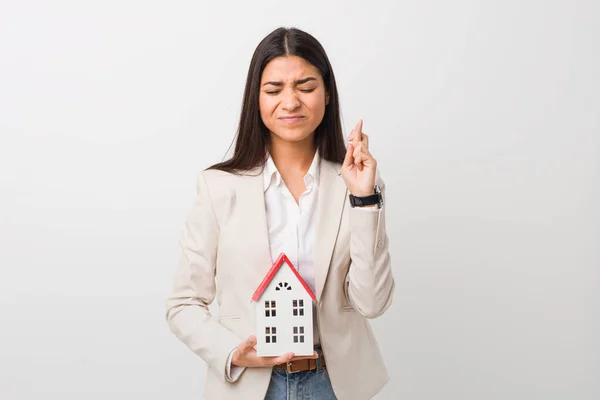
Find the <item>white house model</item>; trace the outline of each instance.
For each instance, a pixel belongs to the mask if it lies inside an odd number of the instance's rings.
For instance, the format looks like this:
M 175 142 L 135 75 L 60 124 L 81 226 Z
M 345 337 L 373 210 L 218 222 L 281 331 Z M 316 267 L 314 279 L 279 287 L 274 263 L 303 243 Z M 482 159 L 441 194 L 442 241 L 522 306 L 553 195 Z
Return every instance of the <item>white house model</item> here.
M 292 351 L 297 356 L 313 354 L 313 302 L 316 298 L 312 291 L 296 270 L 285 254 L 281 253 L 253 295 L 252 300 L 256 305 L 256 333 L 257 341 L 256 348 L 258 356 L 278 356 Z

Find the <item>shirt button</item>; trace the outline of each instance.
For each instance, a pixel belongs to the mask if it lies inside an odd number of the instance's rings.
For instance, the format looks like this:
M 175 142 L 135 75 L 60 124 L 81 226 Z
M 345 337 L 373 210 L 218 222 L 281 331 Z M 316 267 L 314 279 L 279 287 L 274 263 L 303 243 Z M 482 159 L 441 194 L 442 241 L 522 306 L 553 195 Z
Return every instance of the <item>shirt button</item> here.
M 383 248 L 384 246 L 384 242 L 385 241 L 382 240 L 378 241 L 377 246 L 379 248 Z
M 323 305 L 322 301 L 319 301 L 318 305 L 319 309 L 322 309 Z

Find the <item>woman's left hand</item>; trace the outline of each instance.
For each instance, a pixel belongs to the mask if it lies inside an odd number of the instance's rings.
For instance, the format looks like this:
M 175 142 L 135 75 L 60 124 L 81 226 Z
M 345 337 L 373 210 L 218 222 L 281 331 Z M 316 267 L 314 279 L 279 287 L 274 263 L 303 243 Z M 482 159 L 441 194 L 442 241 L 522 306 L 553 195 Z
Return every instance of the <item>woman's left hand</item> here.
M 346 155 L 341 170 L 341 174 L 351 194 L 355 196 L 368 196 L 374 194 L 374 190 L 377 162 L 368 149 L 368 136 L 362 132 L 363 121 L 360 119 L 355 128 L 348 138 L 349 142 Z

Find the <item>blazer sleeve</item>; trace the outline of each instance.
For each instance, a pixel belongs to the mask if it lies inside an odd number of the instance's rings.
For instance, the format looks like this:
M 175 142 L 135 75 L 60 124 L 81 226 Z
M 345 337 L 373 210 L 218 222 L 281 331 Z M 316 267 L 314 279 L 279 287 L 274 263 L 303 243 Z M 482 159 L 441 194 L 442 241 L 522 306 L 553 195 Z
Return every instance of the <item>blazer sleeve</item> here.
M 350 208 L 350 251 L 351 263 L 345 281 L 345 294 L 350 305 L 366 318 L 375 318 L 383 314 L 391 304 L 395 286 L 395 282 L 392 274 L 389 250 L 389 242 L 385 226 L 385 184 L 378 174 L 377 182 L 380 187 L 384 202 L 383 207 L 375 212 L 365 212 L 357 208 Z
M 180 258 L 176 270 L 172 289 L 166 300 L 166 319 L 171 330 L 178 339 L 204 360 L 221 381 L 226 382 L 226 365 L 229 354 L 242 342 L 236 335 L 218 322 L 209 311 L 208 306 L 214 300 L 216 290 L 215 277 L 216 261 L 219 233 L 219 227 L 204 174 L 202 171 L 197 178 L 197 192 L 193 206 L 187 217 L 180 241 Z

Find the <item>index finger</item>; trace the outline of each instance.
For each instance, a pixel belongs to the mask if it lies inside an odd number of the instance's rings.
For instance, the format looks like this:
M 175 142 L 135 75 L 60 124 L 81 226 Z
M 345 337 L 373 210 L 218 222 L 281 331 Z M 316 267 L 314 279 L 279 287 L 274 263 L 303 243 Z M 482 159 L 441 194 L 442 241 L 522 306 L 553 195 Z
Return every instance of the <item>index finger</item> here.
M 289 362 L 290 361 L 294 358 L 295 354 L 291 352 L 278 356 L 270 356 L 262 357 L 263 361 L 267 364 L 266 365 L 272 366 L 280 364 Z
M 314 350 L 313 355 L 301 356 L 296 356 L 290 361 L 309 359 L 315 359 L 320 358 L 316 350 L 315 352 Z
M 360 119 L 355 127 L 353 137 L 353 141 L 360 142 L 362 141 L 362 133 L 363 121 L 364 120 Z

